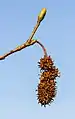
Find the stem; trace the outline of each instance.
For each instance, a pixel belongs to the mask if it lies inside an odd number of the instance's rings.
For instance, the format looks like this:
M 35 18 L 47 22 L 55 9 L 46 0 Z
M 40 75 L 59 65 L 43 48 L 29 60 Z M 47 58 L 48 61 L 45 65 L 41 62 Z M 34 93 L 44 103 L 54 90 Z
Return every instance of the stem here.
M 40 24 L 40 22 L 38 20 L 37 23 L 34 28 L 31 35 L 27 41 L 29 43 L 30 43 L 34 35 Z
M 44 57 L 47 57 L 47 52 L 43 44 L 40 42 L 36 40 L 36 44 L 37 42 L 42 48 L 44 53 Z
M 27 42 L 19 46 L 13 50 L 10 51 L 2 56 L 0 56 L 0 60 L 2 60 L 6 58 L 6 57 L 10 55 L 23 49 L 27 47 L 36 43 L 37 43 L 42 47 L 44 54 L 44 56 L 47 56 L 47 52 L 45 48 L 42 43 L 41 43 L 37 40 L 33 40 L 35 39 L 31 40 L 31 43 L 30 44 Z
M 29 46 L 34 44 L 35 42 L 36 44 L 36 40 L 32 40 L 30 44 L 27 42 L 19 46 L 5 54 L 1 56 L 0 55 L 0 60 L 4 60 L 6 57 L 10 55 L 23 49 Z
M 34 28 L 31 35 L 27 41 L 25 41 L 27 42 L 19 46 L 13 50 L 10 51 L 2 56 L 0 56 L 0 60 L 2 60 L 6 58 L 8 56 L 12 54 L 25 48 L 28 46 L 32 45 L 37 42 L 43 49 L 45 56 L 47 55 L 46 50 L 42 44 L 38 41 L 34 40 L 32 40 L 33 37 L 41 22 L 43 20 L 46 13 L 46 9 L 44 8 L 43 8 L 38 17 L 37 22 L 37 23 Z
M 30 37 L 26 42 L 26 43 L 23 44 L 19 46 L 13 50 L 11 50 L 11 51 L 7 53 L 2 56 L 0 56 L 0 60 L 2 60 L 6 58 L 8 56 L 12 54 L 25 48 L 28 46 L 32 45 L 37 41 L 33 40 L 32 39 L 36 31 L 40 24 L 40 22 L 38 20 L 37 23 L 34 28 Z

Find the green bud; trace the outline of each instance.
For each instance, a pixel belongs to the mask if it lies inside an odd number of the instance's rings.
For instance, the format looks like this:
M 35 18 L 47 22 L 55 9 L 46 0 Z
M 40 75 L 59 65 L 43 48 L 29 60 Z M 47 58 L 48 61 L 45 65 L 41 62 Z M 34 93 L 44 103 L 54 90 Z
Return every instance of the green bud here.
M 47 11 L 46 8 L 43 8 L 38 16 L 38 21 L 41 22 L 44 18 L 46 14 Z

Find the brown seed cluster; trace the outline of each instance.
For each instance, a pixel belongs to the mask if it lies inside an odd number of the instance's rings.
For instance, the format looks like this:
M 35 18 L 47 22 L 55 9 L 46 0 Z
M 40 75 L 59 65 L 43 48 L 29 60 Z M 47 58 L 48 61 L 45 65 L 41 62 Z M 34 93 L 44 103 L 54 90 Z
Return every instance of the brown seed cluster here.
M 40 59 L 40 61 L 39 63 L 38 61 L 41 72 L 40 77 L 40 81 L 38 85 L 37 93 L 38 103 L 42 103 L 40 104 L 46 106 L 46 105 L 51 103 L 54 99 L 54 98 L 56 95 L 56 80 L 55 82 L 56 77 L 59 77 L 59 72 L 58 67 L 57 69 L 54 65 L 54 62 L 53 62 L 51 57 L 49 56 L 45 56 L 45 57 Z

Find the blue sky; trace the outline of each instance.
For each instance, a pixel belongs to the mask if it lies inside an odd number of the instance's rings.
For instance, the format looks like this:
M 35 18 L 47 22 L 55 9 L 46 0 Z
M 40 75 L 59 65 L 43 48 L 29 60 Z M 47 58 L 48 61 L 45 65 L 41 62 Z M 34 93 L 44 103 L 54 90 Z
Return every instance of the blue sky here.
M 6 0 L 7 1 L 3 0 L 4 1 L 0 1 L 0 55 L 1 55 L 16 47 L 16 46 L 21 44 L 25 42 L 29 37 L 33 28 L 35 25 L 37 20 L 37 16 L 40 11 L 43 7 L 47 8 L 47 14 L 40 26 L 34 37 L 35 38 L 39 39 L 42 44 L 46 47 L 48 54 L 52 56 L 53 60 L 55 61 L 55 65 L 58 67 L 61 72 L 61 77 L 57 79 L 57 95 L 54 101 L 51 105 L 52 106 L 47 106 L 47 108 L 42 107 L 37 103 L 35 90 L 39 81 L 39 75 L 38 77 L 39 71 L 38 65 L 37 63 L 42 56 L 43 58 L 43 53 L 42 49 L 38 46 L 37 45 L 31 46 L 23 50 L 8 57 L 4 60 L 0 62 L 0 119 L 36 119 L 41 118 L 46 119 L 75 119 L 75 65 L 75 13 L 75 1 L 73 0 L 52 0 L 54 1 L 49 0 L 43 1 L 45 0 L 37 0 L 39 1 L 31 0 L 33 1 L 27 0 L 28 1 L 22 0 L 12 0 L 14 1 Z

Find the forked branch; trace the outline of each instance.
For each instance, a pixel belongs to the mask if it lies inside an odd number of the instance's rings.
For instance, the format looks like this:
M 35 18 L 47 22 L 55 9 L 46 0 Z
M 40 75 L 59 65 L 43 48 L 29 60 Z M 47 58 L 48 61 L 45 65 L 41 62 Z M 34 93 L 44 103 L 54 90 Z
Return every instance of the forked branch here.
M 37 23 L 34 28 L 30 37 L 25 43 L 19 46 L 14 49 L 9 51 L 10 52 L 3 54 L 5 55 L 0 56 L 0 60 L 4 60 L 6 57 L 10 55 L 23 49 L 27 47 L 36 43 L 36 42 L 43 48 L 45 56 L 46 55 L 47 55 L 46 51 L 44 47 L 39 41 L 35 40 L 32 39 L 39 26 L 41 22 L 44 18 L 44 17 L 46 14 L 46 10 L 47 9 L 43 8 L 38 16 Z

